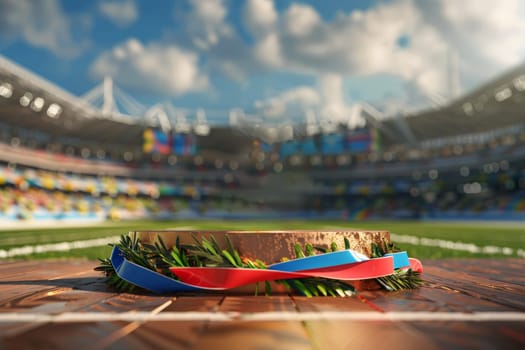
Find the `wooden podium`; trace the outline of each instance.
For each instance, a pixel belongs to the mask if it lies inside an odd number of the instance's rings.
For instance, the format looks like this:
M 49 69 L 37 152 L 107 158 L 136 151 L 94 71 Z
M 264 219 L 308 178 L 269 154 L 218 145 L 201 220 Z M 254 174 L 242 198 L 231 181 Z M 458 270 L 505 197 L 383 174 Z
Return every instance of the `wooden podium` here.
M 174 246 L 177 236 L 181 244 L 189 244 L 194 243 L 193 236 L 199 240 L 213 236 L 221 246 L 227 247 L 226 237 L 229 237 L 234 246 L 242 256 L 252 259 L 259 259 L 268 264 L 279 262 L 283 258 L 296 258 L 294 247 L 296 243 L 303 246 L 308 242 L 315 247 L 329 248 L 332 243 L 336 243 L 339 250 L 345 249 L 345 237 L 350 244 L 351 249 L 370 257 L 372 242 L 381 246 L 390 242 L 390 233 L 386 231 L 368 231 L 349 229 L 339 229 L 335 230 L 283 230 L 261 231 L 254 230 L 240 231 L 175 230 L 171 231 L 146 231 L 130 232 L 130 236 L 135 233 L 142 243 L 152 244 L 160 238 L 169 247 Z

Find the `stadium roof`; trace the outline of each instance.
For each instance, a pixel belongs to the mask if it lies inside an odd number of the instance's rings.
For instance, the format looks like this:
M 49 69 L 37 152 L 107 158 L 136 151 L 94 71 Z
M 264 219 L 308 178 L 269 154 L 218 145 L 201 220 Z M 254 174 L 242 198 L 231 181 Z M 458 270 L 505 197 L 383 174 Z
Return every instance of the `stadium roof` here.
M 422 141 L 432 139 L 487 132 L 493 130 L 525 123 L 525 63 L 509 71 L 456 100 L 442 108 L 421 112 L 414 115 L 384 121 L 384 128 L 398 130 L 399 134 L 409 132 L 415 141 Z M 402 124 L 398 120 L 402 118 Z
M 70 138 L 77 138 L 103 142 L 110 141 L 114 143 L 126 143 L 141 136 L 144 125 L 129 117 L 115 114 L 106 116 L 77 97 L 10 61 L 4 57 L 0 56 L 0 120 L 10 125 L 28 129 L 35 129 L 46 133 L 54 137 L 66 136 Z M 115 142 L 116 137 L 119 141 Z
M 152 120 L 142 117 L 138 118 L 113 112 L 109 113 L 99 110 L 80 98 L 73 95 L 0 55 L 0 121 L 12 126 L 38 130 L 55 137 L 77 138 L 82 140 L 110 144 L 137 145 L 141 143 L 142 133 L 145 127 L 155 125 Z M 432 139 L 484 132 L 509 126 L 524 123 L 525 97 L 525 63 L 443 107 L 425 111 L 409 116 L 402 116 L 385 120 L 374 120 L 380 128 L 387 143 L 419 142 Z M 221 130 L 220 138 L 223 145 L 230 144 L 226 135 Z M 224 148 L 232 149 L 231 145 Z

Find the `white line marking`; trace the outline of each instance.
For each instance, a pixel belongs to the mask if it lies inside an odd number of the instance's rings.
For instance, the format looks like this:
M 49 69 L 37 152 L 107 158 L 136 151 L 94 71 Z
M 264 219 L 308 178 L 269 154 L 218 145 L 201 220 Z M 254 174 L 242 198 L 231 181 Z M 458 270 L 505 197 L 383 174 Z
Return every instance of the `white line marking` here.
M 453 250 L 466 251 L 471 253 L 488 254 L 501 254 L 509 256 L 515 255 L 519 257 L 525 258 L 525 250 L 520 248 L 516 249 L 509 247 L 487 246 L 478 246 L 472 243 L 468 243 L 457 241 L 452 241 L 407 235 L 403 235 L 391 233 L 391 238 L 394 243 L 405 243 L 415 245 L 437 247 Z M 8 249 L 0 249 L 0 258 L 8 258 L 16 256 L 26 255 L 56 251 L 67 251 L 75 249 L 103 246 L 112 243 L 116 243 L 120 240 L 120 236 L 109 237 L 87 240 L 68 242 L 64 242 L 30 246 L 30 245 Z M 178 230 L 189 230 L 193 228 L 179 227 Z
M 8 258 L 16 256 L 27 255 L 38 253 L 43 253 L 57 251 L 69 251 L 73 249 L 77 249 L 104 246 L 113 243 L 119 242 L 121 236 L 112 236 L 108 237 L 86 240 L 54 243 L 38 245 L 29 245 L 7 249 L 0 249 L 0 258 Z M 173 228 L 173 230 L 193 230 L 193 228 L 189 226 Z
M 6 249 L 0 249 L 0 258 L 8 258 L 16 256 L 50 252 L 55 251 L 68 251 L 73 249 L 77 249 L 101 246 L 104 246 L 111 243 L 117 243 L 121 236 L 112 236 L 109 237 L 78 241 L 53 243 L 48 244 L 17 247 L 5 250 Z
M 460 251 L 466 251 L 471 253 L 488 254 L 501 254 L 511 256 L 515 254 L 519 257 L 525 258 L 525 250 L 518 248 L 515 252 L 514 248 L 509 247 L 487 246 L 479 246 L 475 244 L 456 241 L 450 241 L 439 239 L 421 237 L 391 233 L 391 238 L 394 243 L 405 243 L 414 245 L 427 246 Z
M 390 236 L 395 243 L 406 243 L 416 245 L 431 247 L 437 247 L 445 249 L 467 251 L 465 252 L 484 254 L 490 255 L 495 254 L 501 254 L 510 256 L 515 255 L 525 259 L 525 249 L 517 248 L 490 246 L 478 246 L 473 243 L 469 243 L 454 241 L 447 241 L 442 239 L 421 237 L 405 235 L 400 235 L 396 233 L 391 233 Z M 111 243 L 116 243 L 120 240 L 120 236 L 111 236 L 113 237 L 98 238 L 79 241 L 44 244 L 30 246 L 30 245 L 8 249 L 0 249 L 0 259 L 10 258 L 16 256 L 50 252 L 67 251 L 74 249 L 97 247 L 105 246 Z
M 31 313 L 0 313 L 0 323 L 25 323 L 30 322 L 47 323 L 93 322 L 112 322 L 116 321 L 135 322 L 158 321 L 213 321 L 220 322 L 243 321 L 253 322 L 268 321 L 408 321 L 487 322 L 525 322 L 525 312 L 475 312 L 471 313 L 443 312 L 366 312 L 273 312 L 252 313 L 230 312 L 161 312 L 156 314 L 149 312 L 139 312 L 132 311 L 120 313 L 71 313 L 53 314 Z

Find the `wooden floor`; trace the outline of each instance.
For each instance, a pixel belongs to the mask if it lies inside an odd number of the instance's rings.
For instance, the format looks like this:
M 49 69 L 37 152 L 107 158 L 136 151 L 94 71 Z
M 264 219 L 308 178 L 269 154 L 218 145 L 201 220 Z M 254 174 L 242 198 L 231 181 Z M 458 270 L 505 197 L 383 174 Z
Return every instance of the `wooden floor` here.
M 77 261 L 42 262 L 38 261 L 5 262 L 0 265 L 0 349 L 133 349 L 137 348 L 172 349 L 453 349 L 525 349 L 525 260 L 445 260 L 424 262 L 426 286 L 414 291 L 392 292 L 377 291 L 360 292 L 357 298 L 309 298 L 285 295 L 275 295 L 271 297 L 244 295 L 159 296 L 147 294 L 118 294 L 107 289 L 100 274 L 92 270 L 97 262 Z

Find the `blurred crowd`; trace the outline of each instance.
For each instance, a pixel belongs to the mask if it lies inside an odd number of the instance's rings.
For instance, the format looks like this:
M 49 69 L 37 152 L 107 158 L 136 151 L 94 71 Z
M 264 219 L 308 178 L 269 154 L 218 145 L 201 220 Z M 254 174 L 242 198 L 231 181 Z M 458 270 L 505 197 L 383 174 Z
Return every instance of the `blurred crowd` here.
M 257 216 L 281 216 L 363 218 L 476 218 L 525 219 L 525 130 L 515 128 L 482 141 L 466 143 L 462 140 L 428 143 L 418 148 L 405 145 L 384 147 L 380 150 L 325 155 L 319 154 L 307 156 L 299 152 L 284 155 L 278 153 L 279 147 L 262 147 L 260 141 L 254 141 L 244 158 L 224 160 L 197 153 L 181 163 L 168 156 L 140 154 L 141 163 L 132 156 L 128 162 L 105 157 L 109 152 L 89 152 L 84 148 L 65 153 L 52 149 L 29 147 L 29 140 L 3 136 L 7 143 L 0 143 L 0 220 L 58 220 L 62 219 L 117 220 L 131 218 L 157 218 L 252 215 Z M 294 193 L 296 202 L 286 201 L 293 186 L 300 187 Z M 281 180 L 288 176 L 293 179 L 288 182 Z

